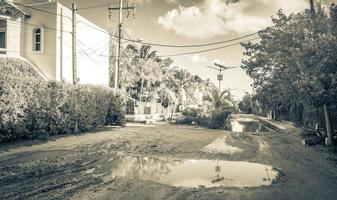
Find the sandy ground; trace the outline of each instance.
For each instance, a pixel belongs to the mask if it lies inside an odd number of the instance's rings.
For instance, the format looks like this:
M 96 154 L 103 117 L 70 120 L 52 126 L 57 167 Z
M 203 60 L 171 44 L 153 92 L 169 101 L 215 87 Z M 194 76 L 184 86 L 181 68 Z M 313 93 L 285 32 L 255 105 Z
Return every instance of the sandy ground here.
M 0 147 L 0 199 L 133 199 L 240 199 L 244 200 L 267 199 L 316 200 L 337 199 L 337 174 L 336 157 L 323 147 L 305 147 L 301 145 L 301 138 L 298 134 L 298 130 L 288 125 L 284 127 L 288 133 L 277 133 L 273 132 L 254 135 L 247 133 L 234 133 L 226 131 L 204 129 L 191 126 L 185 126 L 164 124 L 148 125 L 131 125 L 123 128 L 108 127 L 89 133 L 76 136 L 65 136 L 55 137 L 47 141 L 38 140 L 7 145 Z M 95 173 L 95 169 L 99 166 L 103 168 L 117 152 L 144 155 L 190 159 L 213 159 L 254 162 L 271 165 L 282 171 L 279 180 L 271 185 L 251 188 L 182 188 L 165 185 L 150 181 L 145 181 L 128 178 L 109 177 L 103 173 Z M 226 146 L 216 151 L 219 142 L 225 140 Z

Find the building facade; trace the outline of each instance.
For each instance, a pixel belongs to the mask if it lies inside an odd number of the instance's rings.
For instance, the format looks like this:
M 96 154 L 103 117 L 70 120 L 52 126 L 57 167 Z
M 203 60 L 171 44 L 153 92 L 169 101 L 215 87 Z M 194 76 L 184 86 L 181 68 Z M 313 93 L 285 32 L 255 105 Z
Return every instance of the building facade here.
M 55 1 L 41 0 L 0 0 L 0 53 L 9 57 L 23 57 L 31 63 L 49 80 L 72 82 L 73 77 L 72 60 L 72 10 Z M 84 83 L 108 85 L 109 63 L 109 47 L 109 34 L 103 29 L 81 16 L 77 14 L 76 27 L 77 36 L 76 43 L 77 64 L 78 78 L 80 83 Z

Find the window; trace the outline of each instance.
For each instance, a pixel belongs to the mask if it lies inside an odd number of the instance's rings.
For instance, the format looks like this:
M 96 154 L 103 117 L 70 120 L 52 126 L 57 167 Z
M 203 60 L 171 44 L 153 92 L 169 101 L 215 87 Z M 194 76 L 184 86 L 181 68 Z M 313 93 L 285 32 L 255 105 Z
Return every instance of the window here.
M 42 51 L 42 46 L 43 36 L 43 32 L 41 28 L 35 28 L 33 31 L 33 51 Z
M 6 49 L 6 36 L 7 22 L 6 20 L 0 19 L 0 49 Z

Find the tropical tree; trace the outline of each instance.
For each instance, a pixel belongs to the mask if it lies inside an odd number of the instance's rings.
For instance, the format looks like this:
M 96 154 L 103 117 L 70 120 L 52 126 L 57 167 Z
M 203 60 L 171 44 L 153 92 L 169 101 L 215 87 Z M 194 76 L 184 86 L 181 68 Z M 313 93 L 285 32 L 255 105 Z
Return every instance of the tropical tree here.
M 211 108 L 217 111 L 219 111 L 224 108 L 233 109 L 235 105 L 230 90 L 225 90 L 221 92 L 220 92 L 216 89 L 214 89 L 211 96 L 209 96 L 205 99 L 209 102 L 210 102 Z
M 159 65 L 156 61 L 156 51 L 151 51 L 151 46 L 147 45 L 142 45 L 139 50 L 139 48 L 135 45 L 128 45 L 126 49 L 127 49 L 127 51 L 131 53 L 132 59 L 132 65 L 134 65 L 135 69 L 136 81 L 138 82 L 139 86 L 139 93 L 141 96 L 144 92 L 144 86 L 145 84 L 149 85 L 153 84 L 157 81 L 160 81 L 162 77 L 162 72 Z
M 254 44 L 250 43 L 243 44 L 246 50 L 245 55 L 249 57 L 243 61 L 242 67 L 246 72 L 254 81 L 254 85 L 259 99 L 263 100 L 264 106 L 274 110 L 274 117 L 277 117 L 276 113 L 284 114 L 289 113 L 294 109 L 303 109 L 304 105 L 313 105 L 318 108 L 324 108 L 327 133 L 329 139 L 329 143 L 332 143 L 332 133 L 329 113 L 329 109 L 335 102 L 336 97 L 337 77 L 337 60 L 336 15 L 336 7 L 332 5 L 329 17 L 325 12 L 322 6 L 318 4 L 315 14 L 311 10 L 287 16 L 279 11 L 277 17 L 273 19 L 274 25 L 259 32 L 260 42 Z

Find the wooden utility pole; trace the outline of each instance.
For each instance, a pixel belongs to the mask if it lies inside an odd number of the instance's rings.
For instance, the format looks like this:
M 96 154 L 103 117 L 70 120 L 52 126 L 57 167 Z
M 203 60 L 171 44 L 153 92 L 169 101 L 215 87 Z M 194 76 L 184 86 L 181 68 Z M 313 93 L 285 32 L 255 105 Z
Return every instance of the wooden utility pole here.
M 77 9 L 75 4 L 73 2 L 72 5 L 72 61 L 73 79 L 73 85 L 76 85 L 78 81 L 77 72 L 77 47 L 76 49 L 77 41 L 76 43 L 77 39 L 77 22 L 76 15 Z M 76 117 L 74 128 L 74 133 L 77 133 L 78 131 L 78 120 Z M 78 112 L 77 102 L 76 104 L 75 102 L 75 112 Z M 76 99 L 75 100 L 76 102 Z
M 315 0 L 310 0 L 310 8 L 312 12 L 315 12 L 314 1 Z
M 125 7 L 123 7 L 123 0 L 119 0 L 119 7 L 112 7 L 111 5 L 108 7 L 110 20 L 111 20 L 111 14 L 112 10 L 117 10 L 119 11 L 118 30 L 117 52 L 116 59 L 115 57 L 114 76 L 114 83 L 113 85 L 115 89 L 117 89 L 119 85 L 118 81 L 119 77 L 119 72 L 121 61 L 121 47 L 123 19 L 123 10 L 127 10 L 129 13 L 129 10 L 133 10 L 135 13 L 135 4 L 129 4 Z M 112 64 L 112 55 L 110 52 L 110 61 Z M 112 44 L 110 47 L 110 51 L 112 51 Z M 112 37 L 112 32 L 110 32 L 110 37 Z
M 220 95 L 221 92 L 221 81 L 223 80 L 223 76 L 222 71 L 229 70 L 227 69 L 237 68 L 235 67 L 228 67 L 221 65 L 217 63 L 213 64 L 217 67 L 210 66 L 206 66 L 206 67 L 211 68 L 219 72 L 219 74 L 217 75 L 217 79 L 219 82 L 219 84 L 218 89 Z M 218 66 L 219 68 L 219 69 L 217 68 Z
M 77 41 L 76 33 L 77 35 L 76 31 L 77 27 L 76 26 L 77 19 L 76 21 L 76 15 L 77 9 L 75 4 L 73 2 L 72 5 L 72 60 L 73 78 L 73 84 L 76 85 L 78 80 L 77 73 L 77 53 L 76 44 L 77 46 L 76 39 Z
M 327 140 L 326 145 L 328 146 L 333 145 L 334 141 L 333 140 L 332 128 L 330 115 L 327 104 L 324 104 L 323 106 L 325 118 L 326 125 L 327 135 Z
M 121 44 L 122 30 L 122 26 L 123 8 L 123 0 L 119 0 L 119 13 L 118 30 L 118 39 L 117 54 L 116 65 L 115 76 L 115 80 L 114 78 L 115 84 L 114 82 L 115 89 L 118 88 L 118 84 L 119 72 L 121 60 Z
M 219 73 L 217 78 L 219 82 L 219 95 L 221 92 L 221 81 L 223 81 L 223 77 L 222 70 L 226 70 L 231 69 L 236 67 L 228 67 L 221 65 L 217 63 L 214 63 L 215 66 L 219 67 Z

